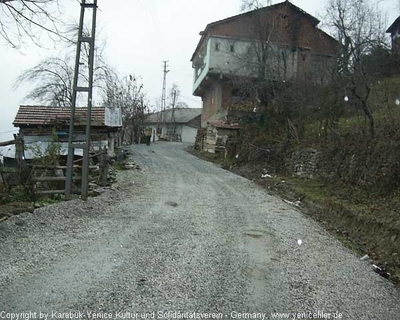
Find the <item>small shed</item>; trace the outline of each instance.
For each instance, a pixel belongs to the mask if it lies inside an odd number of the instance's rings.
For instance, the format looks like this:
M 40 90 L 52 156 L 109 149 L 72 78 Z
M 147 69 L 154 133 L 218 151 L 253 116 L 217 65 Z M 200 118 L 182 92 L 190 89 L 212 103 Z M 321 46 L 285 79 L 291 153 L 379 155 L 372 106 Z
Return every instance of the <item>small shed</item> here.
M 25 159 L 32 159 L 34 155 L 30 146 L 35 145 L 36 148 L 43 151 L 52 140 L 53 133 L 55 132 L 61 147 L 61 154 L 66 155 L 68 151 L 68 141 L 71 112 L 69 108 L 46 106 L 42 106 L 22 105 L 19 109 L 13 123 L 15 127 L 19 127 L 19 136 L 23 139 L 25 146 Z M 109 149 L 109 153 L 114 154 L 114 149 L 115 141 L 121 125 L 119 109 L 114 109 L 99 107 L 93 107 L 91 114 L 91 149 L 97 150 L 106 146 Z M 75 126 L 74 131 L 75 135 L 74 142 L 85 142 L 86 119 L 87 115 L 87 108 L 76 108 L 75 119 Z M 75 155 L 82 156 L 82 149 L 75 149 Z M 9 155 L 13 153 L 9 146 L 6 153 Z

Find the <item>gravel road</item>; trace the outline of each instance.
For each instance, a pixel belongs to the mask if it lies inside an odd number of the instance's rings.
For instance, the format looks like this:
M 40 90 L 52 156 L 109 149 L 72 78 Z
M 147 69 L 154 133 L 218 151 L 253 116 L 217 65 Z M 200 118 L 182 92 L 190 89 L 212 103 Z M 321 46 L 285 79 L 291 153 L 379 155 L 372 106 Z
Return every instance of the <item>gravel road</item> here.
M 133 157 L 143 170 L 119 171 L 118 176 L 119 182 L 115 190 L 84 202 L 77 200 L 56 204 L 14 217 L 0 224 L 0 319 L 11 319 L 11 315 L 22 312 L 37 312 L 33 319 L 49 313 L 48 318 L 66 318 L 68 312 L 82 312 L 68 315 L 73 318 L 94 318 L 94 312 L 103 317 L 124 318 L 143 318 L 148 315 L 159 319 L 188 318 L 194 315 L 186 312 L 198 312 L 197 317 L 222 314 L 225 319 L 252 318 L 256 316 L 273 319 L 272 313 L 319 313 L 320 317 L 342 315 L 342 319 L 400 319 L 400 290 L 372 271 L 371 266 L 361 261 L 317 224 L 290 205 L 249 181 L 201 160 L 184 151 L 181 143 L 160 143 L 149 146 L 133 146 Z M 306 318 L 301 314 L 289 319 Z

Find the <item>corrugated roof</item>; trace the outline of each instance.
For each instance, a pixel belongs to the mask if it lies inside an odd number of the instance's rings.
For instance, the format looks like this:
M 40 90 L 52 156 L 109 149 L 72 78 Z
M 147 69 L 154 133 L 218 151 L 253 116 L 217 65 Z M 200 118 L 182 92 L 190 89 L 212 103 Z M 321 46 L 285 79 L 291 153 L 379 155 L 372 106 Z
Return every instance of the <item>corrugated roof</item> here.
M 189 122 L 200 115 L 201 115 L 202 111 L 202 108 L 175 108 L 174 111 L 175 122 L 178 123 L 185 123 Z M 148 115 L 145 121 L 145 123 L 154 123 L 165 122 L 169 123 L 173 122 L 172 119 L 172 109 L 169 109 L 162 112 L 158 112 L 151 114 Z
M 20 107 L 14 120 L 13 124 L 17 127 L 27 125 L 51 125 L 55 123 L 62 123 L 69 124 L 69 120 L 71 116 L 71 111 L 69 108 L 45 106 L 39 106 L 25 105 Z M 99 107 L 92 107 L 91 121 L 93 126 L 103 126 L 105 119 L 105 108 Z M 75 119 L 75 124 L 86 124 L 87 108 L 76 108 Z

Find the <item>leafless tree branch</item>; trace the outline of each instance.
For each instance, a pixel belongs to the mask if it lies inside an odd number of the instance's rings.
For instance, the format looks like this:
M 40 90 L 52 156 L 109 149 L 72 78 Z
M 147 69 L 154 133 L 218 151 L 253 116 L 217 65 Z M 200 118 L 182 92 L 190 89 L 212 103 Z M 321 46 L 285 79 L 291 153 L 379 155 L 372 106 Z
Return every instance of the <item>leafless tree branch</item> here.
M 54 35 L 59 39 L 64 40 L 69 40 L 59 30 L 61 12 L 60 11 L 59 0 L 0 0 L 0 35 L 7 44 L 14 48 L 19 48 L 26 43 L 26 37 L 36 45 L 40 45 L 40 41 L 41 31 L 45 31 L 49 36 Z

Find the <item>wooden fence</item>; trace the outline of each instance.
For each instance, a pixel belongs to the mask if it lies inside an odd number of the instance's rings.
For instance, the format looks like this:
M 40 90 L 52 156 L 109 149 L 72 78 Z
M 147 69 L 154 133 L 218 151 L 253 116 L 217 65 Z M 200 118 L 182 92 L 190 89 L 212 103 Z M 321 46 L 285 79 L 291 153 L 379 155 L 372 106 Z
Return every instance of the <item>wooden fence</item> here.
M 66 172 L 67 166 L 53 165 L 32 165 L 30 181 L 35 195 L 42 195 L 65 194 L 65 190 Z M 106 148 L 97 153 L 90 155 L 89 159 L 98 158 L 98 165 L 89 166 L 89 182 L 97 181 L 100 185 L 104 185 L 107 183 L 108 169 L 108 160 Z M 79 159 L 74 161 L 73 172 L 73 182 L 80 182 L 82 179 L 82 166 L 78 164 L 83 160 Z M 80 189 L 77 183 L 74 183 L 72 193 L 79 193 Z M 61 190 L 60 186 L 64 187 Z
M 26 184 L 31 185 L 34 195 L 42 195 L 65 194 L 66 168 L 68 167 L 59 165 L 28 164 L 24 157 L 24 144 L 22 139 L 14 134 L 14 140 L 0 142 L 0 146 L 15 145 L 15 155 L 16 167 L 1 168 L 0 173 L 7 193 L 13 185 L 22 184 Z M 89 182 L 97 181 L 98 184 L 103 185 L 107 184 L 108 170 L 108 159 L 107 150 L 105 147 L 98 152 L 90 155 L 89 159 L 97 158 L 98 165 L 89 166 Z M 73 179 L 75 188 L 73 190 L 74 193 L 79 193 L 80 189 L 77 183 L 82 180 L 82 159 L 78 159 L 74 161 Z

